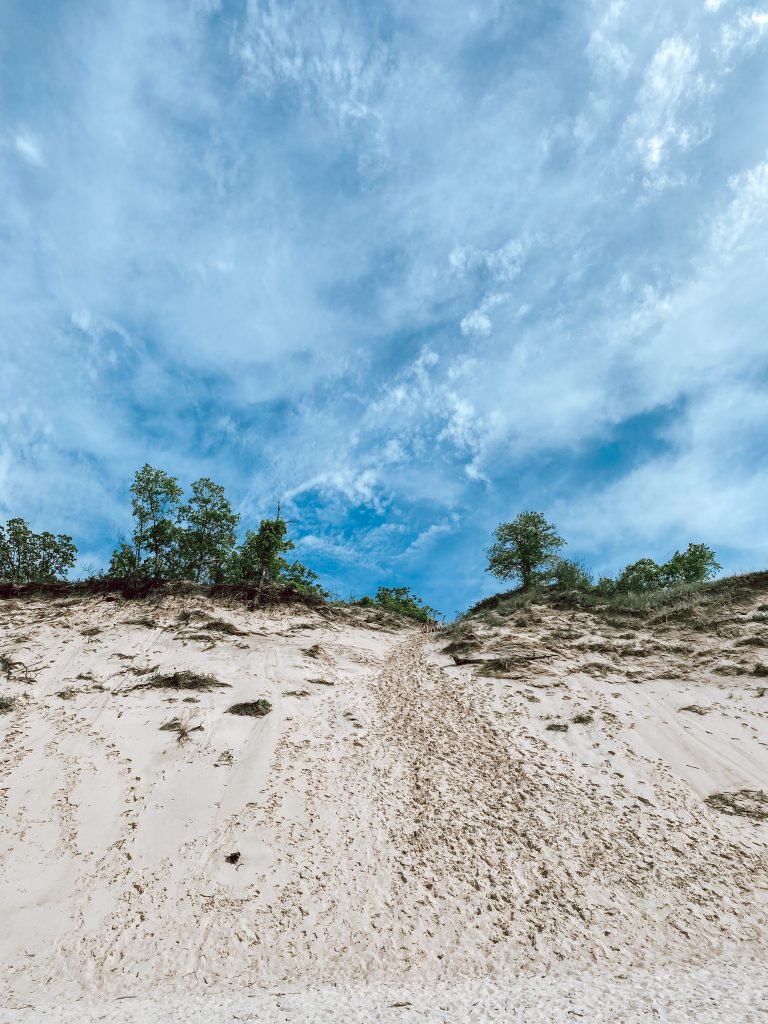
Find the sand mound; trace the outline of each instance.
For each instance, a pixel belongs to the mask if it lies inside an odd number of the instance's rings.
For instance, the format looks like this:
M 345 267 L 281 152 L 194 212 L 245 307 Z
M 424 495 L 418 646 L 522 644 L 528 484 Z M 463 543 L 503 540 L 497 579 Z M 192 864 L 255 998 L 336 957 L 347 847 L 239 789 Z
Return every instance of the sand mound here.
M 443 637 L 374 622 L 363 612 L 219 605 L 201 594 L 158 595 L 144 608 L 114 595 L 34 596 L 0 604 L 0 651 L 9 667 L 0 689 L 12 702 L 0 719 L 2 773 L 0 843 L 2 1003 L 22 1021 L 22 1009 L 99 999 L 99 1014 L 112 998 L 192 1000 L 208 991 L 212 1006 L 234 1007 L 240 993 L 287 985 L 321 994 L 330 986 L 373 986 L 383 1011 L 394 1013 L 400 984 L 412 1005 L 430 985 L 458 1007 L 484 984 L 491 1002 L 506 990 L 532 1001 L 536 977 L 636 978 L 642 970 L 686 971 L 698 964 L 720 965 L 746 992 L 768 935 L 768 829 L 761 812 L 768 773 L 768 699 L 749 670 L 766 635 L 765 594 L 756 591 L 728 611 L 728 621 L 705 631 L 677 621 L 619 623 L 593 611 L 542 606 L 504 617 L 493 611 Z M 266 1000 L 262 1019 L 314 1019 L 307 1008 L 294 1018 Z M 153 679 L 209 680 L 193 688 L 151 685 Z M 237 705 L 272 709 L 262 716 L 226 714 Z M 687 988 L 670 981 L 685 1006 Z M 722 665 L 745 668 L 723 676 Z

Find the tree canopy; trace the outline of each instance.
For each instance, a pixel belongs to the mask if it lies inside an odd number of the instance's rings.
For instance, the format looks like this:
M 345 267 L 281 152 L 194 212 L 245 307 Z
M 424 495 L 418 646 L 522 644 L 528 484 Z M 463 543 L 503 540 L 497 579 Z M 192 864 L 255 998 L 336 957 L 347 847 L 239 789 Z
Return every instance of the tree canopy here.
M 208 478 L 202 478 L 192 483 L 192 496 L 187 504 L 179 506 L 178 518 L 179 575 L 199 583 L 220 583 L 226 581 L 229 566 L 236 544 L 235 530 L 241 518 L 233 510 L 222 486 L 215 483 Z
M 33 532 L 22 518 L 11 518 L 4 528 L 0 523 L 0 580 L 18 584 L 31 583 L 51 583 L 66 579 L 67 573 L 75 564 L 77 550 L 70 536 L 62 534 L 55 535 L 46 531 L 39 534 Z
M 262 518 L 258 531 L 247 529 L 241 545 L 237 545 L 236 531 L 240 521 L 221 485 L 206 477 L 192 482 L 190 498 L 186 501 L 176 478 L 147 464 L 137 472 L 131 488 L 134 529 L 130 540 L 121 538 L 110 562 L 109 575 L 116 578 L 188 579 L 198 583 L 240 583 L 261 586 L 287 586 L 302 592 L 326 596 L 316 573 L 298 561 L 288 561 L 284 556 L 296 547 L 288 535 L 288 525 L 278 509 L 274 519 Z
M 494 532 L 495 541 L 487 551 L 488 563 L 486 571 L 502 580 L 519 579 L 523 590 L 528 590 L 533 584 L 546 578 L 546 569 L 551 569 L 554 555 L 566 542 L 556 533 L 556 527 L 545 519 L 544 515 L 538 512 L 527 511 L 519 514 L 513 521 L 501 523 Z

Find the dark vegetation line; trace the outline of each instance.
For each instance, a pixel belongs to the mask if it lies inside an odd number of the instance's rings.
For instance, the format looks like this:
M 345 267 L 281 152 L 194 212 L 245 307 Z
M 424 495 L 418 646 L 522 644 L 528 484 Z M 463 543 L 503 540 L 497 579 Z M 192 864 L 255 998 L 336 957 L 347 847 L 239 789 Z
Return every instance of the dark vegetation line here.
M 243 596 L 257 603 L 303 599 L 311 603 L 329 602 L 331 595 L 322 587 L 317 573 L 287 556 L 295 548 L 279 506 L 274 519 L 261 519 L 258 530 L 247 529 L 239 545 L 236 532 L 241 520 L 220 486 L 205 476 L 192 483 L 187 501 L 176 477 L 146 464 L 136 474 L 130 489 L 134 527 L 130 537 L 120 536 L 107 570 L 69 587 L 86 586 L 90 591 L 119 589 L 128 596 L 142 596 L 162 583 L 179 580 L 205 587 L 242 591 Z M 578 594 L 581 604 L 638 601 L 646 603 L 677 588 L 698 587 L 710 581 L 721 568 L 708 545 L 694 542 L 661 565 L 646 557 L 627 566 L 616 579 L 601 577 L 596 583 L 589 569 L 579 560 L 563 558 L 559 553 L 565 542 L 541 513 L 528 511 L 496 527 L 486 570 L 500 580 L 514 582 L 514 589 L 475 604 L 467 614 L 509 602 L 529 601 L 539 594 L 552 592 Z M 22 518 L 13 518 L 0 528 L 0 596 L 21 585 L 64 585 L 78 553 L 69 535 L 32 532 Z M 377 607 L 424 622 L 435 621 L 439 613 L 405 587 L 379 587 L 375 596 L 347 602 L 364 607 Z

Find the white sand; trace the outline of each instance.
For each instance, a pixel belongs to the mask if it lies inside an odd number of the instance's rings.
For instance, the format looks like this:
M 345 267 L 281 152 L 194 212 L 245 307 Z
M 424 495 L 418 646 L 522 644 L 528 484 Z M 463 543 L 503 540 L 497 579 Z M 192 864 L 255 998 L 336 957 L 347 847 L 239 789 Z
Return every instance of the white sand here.
M 544 610 L 526 627 L 477 628 L 483 654 L 547 651 L 555 657 L 531 664 L 514 679 L 490 679 L 440 653 L 445 639 L 427 640 L 414 631 L 384 632 L 366 615 L 214 607 L 208 600 L 167 598 L 161 606 L 93 598 L 71 602 L 26 601 L 0 605 L 0 650 L 31 669 L 32 683 L 19 668 L 0 691 L 19 695 L 19 710 L 1 717 L 0 928 L 0 1020 L 401 1021 L 766 1020 L 765 971 L 768 930 L 768 825 L 720 813 L 702 802 L 713 791 L 768 788 L 768 696 L 758 697 L 760 678 L 717 674 L 723 665 L 768 656 L 757 644 L 768 629 L 754 607 L 741 611 L 729 635 L 639 632 L 621 639 L 593 617 Z M 199 694 L 137 689 L 148 667 L 210 671 L 232 687 Z M 226 715 L 231 703 L 264 696 L 275 706 L 263 720 Z M 588 709 L 594 721 L 554 733 L 545 726 Z M 176 716 L 195 728 L 186 744 L 159 727 Z M 227 635 L 208 628 L 212 620 L 227 620 L 246 635 Z M 209 615 L 181 624 L 176 615 L 193 607 Z M 679 711 L 693 702 L 707 714 Z

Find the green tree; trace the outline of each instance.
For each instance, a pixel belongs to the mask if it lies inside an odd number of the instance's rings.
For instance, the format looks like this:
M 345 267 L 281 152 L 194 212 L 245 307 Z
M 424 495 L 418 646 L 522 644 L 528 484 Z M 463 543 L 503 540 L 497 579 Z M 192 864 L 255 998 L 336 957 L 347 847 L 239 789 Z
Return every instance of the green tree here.
M 319 581 L 319 575 L 298 561 L 286 564 L 283 575 L 286 584 L 302 593 L 312 593 L 325 599 L 329 597 L 329 592 L 322 587 Z
M 124 541 L 113 555 L 110 565 L 110 575 L 121 576 L 127 575 L 146 576 L 156 579 L 174 577 L 178 570 L 178 557 L 179 529 L 177 522 L 182 491 L 176 479 L 163 471 L 145 464 L 136 474 L 130 489 L 132 497 L 132 510 L 135 522 L 131 545 Z M 132 545 L 133 553 L 128 550 Z
M 280 516 L 279 509 L 275 519 L 262 519 L 257 532 L 248 530 L 244 540 L 232 561 L 232 578 L 239 581 L 261 585 L 279 583 L 288 565 L 283 555 L 294 549 L 295 545 L 287 536 L 287 523 Z
M 713 578 L 722 567 L 716 560 L 715 552 L 704 543 L 690 543 L 684 552 L 676 551 L 669 561 L 662 566 L 660 571 L 662 580 L 665 585 L 701 582 Z
M 284 556 L 296 547 L 288 535 L 288 525 L 281 516 L 279 505 L 275 519 L 262 519 L 258 531 L 247 530 L 244 540 L 231 559 L 229 577 L 230 581 L 256 584 L 260 586 L 287 586 L 303 593 L 311 593 L 325 599 L 329 594 L 320 585 L 318 575 L 298 561 L 288 562 Z
M 118 548 L 113 552 L 107 573 L 109 577 L 121 579 L 138 577 L 143 574 L 143 568 L 139 560 L 135 545 L 120 535 L 118 539 Z
M 202 478 L 192 483 L 192 495 L 188 503 L 180 506 L 178 521 L 180 532 L 178 536 L 179 552 L 179 574 L 198 583 L 218 583 L 224 580 L 236 543 L 235 530 L 240 518 L 233 510 L 222 486 L 214 483 L 208 478 Z
M 4 529 L 0 524 L 0 579 L 16 583 L 39 583 L 60 581 L 66 578 L 67 571 L 75 565 L 77 550 L 70 536 L 61 534 L 55 535 L 47 531 L 36 535 L 22 518 L 11 518 Z
M 555 552 L 566 543 L 557 535 L 555 526 L 547 521 L 540 512 L 522 512 L 511 522 L 501 523 L 494 532 L 495 543 L 487 550 L 488 564 L 486 571 L 500 579 L 520 579 L 523 590 L 528 590 L 534 583 L 546 578 L 545 570 L 551 566 Z
M 660 589 L 663 584 L 662 568 L 653 560 L 649 558 L 644 558 L 625 567 L 616 580 L 616 590 L 621 592 L 634 591 L 648 591 Z

